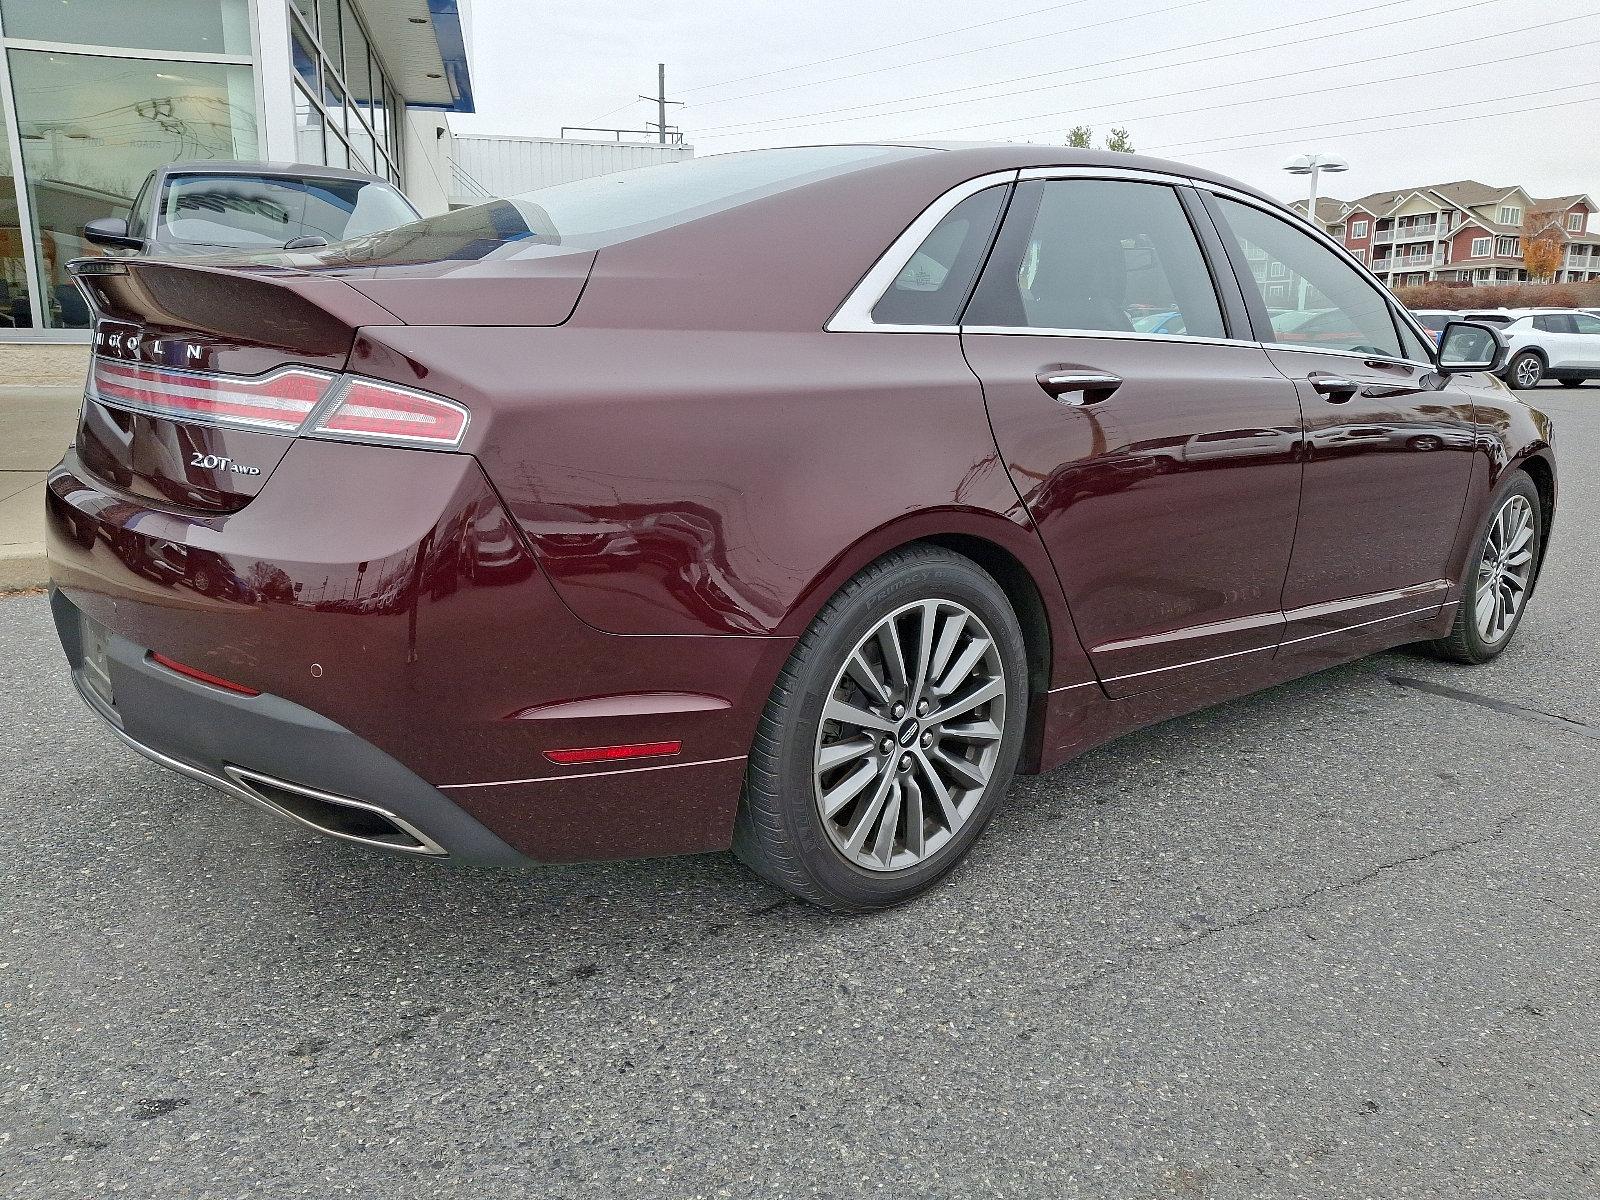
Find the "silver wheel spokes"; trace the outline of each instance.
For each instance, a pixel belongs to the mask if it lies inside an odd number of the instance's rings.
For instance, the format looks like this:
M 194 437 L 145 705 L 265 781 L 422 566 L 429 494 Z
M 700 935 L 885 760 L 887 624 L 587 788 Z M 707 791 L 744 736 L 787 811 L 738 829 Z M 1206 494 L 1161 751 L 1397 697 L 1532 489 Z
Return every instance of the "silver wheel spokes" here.
M 927 600 L 908 605 L 883 618 L 851 651 L 828 693 L 814 753 L 814 792 L 823 823 L 836 847 L 855 864 L 876 871 L 903 870 L 939 851 L 971 817 L 992 776 L 1004 732 L 1006 688 L 998 647 L 985 625 L 970 609 L 949 600 Z
M 1533 568 L 1534 515 L 1528 501 L 1520 495 L 1509 498 L 1492 519 L 1479 565 L 1474 614 L 1479 635 L 1487 643 L 1495 644 L 1507 636 L 1525 601 Z
M 1526 358 L 1519 364 L 1517 372 L 1518 382 L 1525 387 L 1532 387 L 1538 383 L 1540 375 L 1540 368 L 1536 361 L 1530 358 Z

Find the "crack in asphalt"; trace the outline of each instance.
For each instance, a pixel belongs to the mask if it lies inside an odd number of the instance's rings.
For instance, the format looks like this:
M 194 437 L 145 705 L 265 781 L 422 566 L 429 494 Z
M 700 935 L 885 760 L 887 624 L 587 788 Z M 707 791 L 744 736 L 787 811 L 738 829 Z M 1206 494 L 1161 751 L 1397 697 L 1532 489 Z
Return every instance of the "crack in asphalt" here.
M 1583 721 L 1545 710 L 1457 688 L 1427 680 L 1401 676 L 1387 675 L 1387 681 L 1399 688 L 1447 698 L 1473 705 L 1506 715 L 1517 716 L 1543 724 L 1550 725 L 1592 740 L 1600 741 L 1600 729 Z
M 1191 935 L 1180 941 L 1142 945 L 1125 952 L 1121 961 L 1108 964 L 1065 986 L 1064 991 L 1088 990 L 1108 978 L 1132 969 L 1149 959 L 1188 949 L 1215 935 L 1256 925 L 1272 916 L 1301 909 L 1321 898 L 1360 887 L 1396 869 L 1419 864 L 1440 856 L 1459 852 L 1502 838 L 1512 824 L 1527 813 L 1527 808 L 1517 808 L 1497 819 L 1492 830 L 1476 837 L 1466 838 L 1384 862 L 1352 878 L 1318 886 L 1296 897 L 1249 911 L 1233 919 L 1198 928 Z

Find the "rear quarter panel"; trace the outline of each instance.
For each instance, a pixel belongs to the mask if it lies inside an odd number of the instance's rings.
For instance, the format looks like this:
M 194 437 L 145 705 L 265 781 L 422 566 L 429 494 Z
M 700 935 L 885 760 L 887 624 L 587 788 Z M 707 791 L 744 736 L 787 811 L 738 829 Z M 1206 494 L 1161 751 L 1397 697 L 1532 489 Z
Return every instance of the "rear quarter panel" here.
M 821 332 L 628 330 L 570 327 L 547 330 L 409 328 L 364 331 L 354 354 L 360 371 L 456 397 L 475 413 L 467 448 L 480 458 L 565 602 L 588 624 L 612 633 L 797 636 L 840 584 L 874 557 L 915 538 L 954 533 L 987 538 L 1023 562 L 1048 608 L 1057 674 L 1088 678 L 1047 559 L 996 451 L 981 392 L 953 334 L 834 334 Z

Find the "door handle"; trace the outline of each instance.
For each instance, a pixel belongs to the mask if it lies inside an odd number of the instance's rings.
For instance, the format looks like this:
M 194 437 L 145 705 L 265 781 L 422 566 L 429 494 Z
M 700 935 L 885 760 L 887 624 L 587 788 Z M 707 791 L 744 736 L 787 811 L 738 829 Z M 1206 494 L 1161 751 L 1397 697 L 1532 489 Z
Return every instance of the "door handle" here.
M 1355 381 L 1344 377 L 1326 374 L 1313 374 L 1307 377 L 1313 389 L 1331 403 L 1343 403 L 1348 401 L 1358 392 L 1360 385 Z
M 1120 387 L 1122 379 L 1114 374 L 1102 372 L 1042 372 L 1036 377 L 1042 388 L 1055 399 L 1070 406 L 1081 406 L 1100 402 L 1108 397 Z

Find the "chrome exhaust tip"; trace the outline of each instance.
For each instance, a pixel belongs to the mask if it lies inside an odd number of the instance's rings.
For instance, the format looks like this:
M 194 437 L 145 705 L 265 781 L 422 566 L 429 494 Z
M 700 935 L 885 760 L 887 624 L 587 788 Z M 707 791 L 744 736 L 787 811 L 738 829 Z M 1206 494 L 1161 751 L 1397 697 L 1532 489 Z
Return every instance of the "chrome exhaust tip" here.
M 405 819 L 377 805 L 268 776 L 229 764 L 223 770 L 232 784 L 252 802 L 274 814 L 324 835 L 398 853 L 438 857 L 447 856 L 444 848 Z

